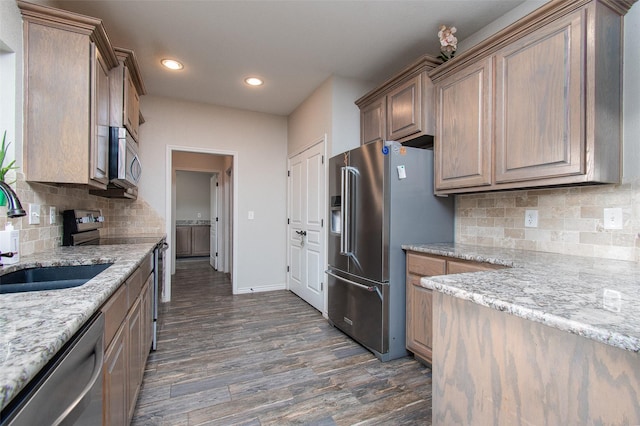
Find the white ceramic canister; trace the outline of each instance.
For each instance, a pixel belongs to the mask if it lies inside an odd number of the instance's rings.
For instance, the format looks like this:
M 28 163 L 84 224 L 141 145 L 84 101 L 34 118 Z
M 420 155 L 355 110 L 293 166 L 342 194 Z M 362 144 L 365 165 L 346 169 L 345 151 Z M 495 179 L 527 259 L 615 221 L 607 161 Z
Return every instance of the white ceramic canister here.
M 0 231 L 0 252 L 3 253 L 11 252 L 14 253 L 12 257 L 4 257 L 4 256 L 0 259 L 0 263 L 5 265 L 19 263 L 19 231 L 14 229 L 11 222 L 7 222 L 6 226 L 4 231 Z

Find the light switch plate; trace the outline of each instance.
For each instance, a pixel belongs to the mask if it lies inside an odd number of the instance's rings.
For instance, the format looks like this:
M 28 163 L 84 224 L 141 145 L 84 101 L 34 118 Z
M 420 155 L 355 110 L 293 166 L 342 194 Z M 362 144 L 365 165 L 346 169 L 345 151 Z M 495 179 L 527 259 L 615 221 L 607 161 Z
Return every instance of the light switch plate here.
M 57 213 L 56 211 L 56 207 L 52 206 L 50 206 L 49 209 L 49 218 L 50 224 L 56 224 L 56 217 Z
M 254 218 L 254 211 L 248 211 L 248 218 L 249 220 L 253 220 Z
M 525 227 L 530 227 L 534 228 L 538 227 L 538 211 L 536 210 L 526 210 L 525 215 Z
M 40 207 L 42 207 L 38 204 L 29 204 L 29 210 L 28 215 L 29 213 L 28 222 L 30 224 L 40 224 Z
M 623 217 L 621 208 L 604 208 L 604 229 L 623 229 Z

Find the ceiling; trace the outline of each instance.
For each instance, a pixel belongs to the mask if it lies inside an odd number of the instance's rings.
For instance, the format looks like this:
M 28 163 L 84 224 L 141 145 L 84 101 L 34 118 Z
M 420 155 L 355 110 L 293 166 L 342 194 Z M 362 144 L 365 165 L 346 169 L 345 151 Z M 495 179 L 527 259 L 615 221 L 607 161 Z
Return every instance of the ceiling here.
M 112 43 L 116 46 L 134 50 L 148 94 L 175 98 L 273 114 L 287 116 L 332 74 L 379 84 L 423 54 L 439 55 L 438 26 L 444 24 L 457 26 L 457 40 L 462 40 L 525 1 L 520 0 L 240 0 L 62 0 L 49 2 L 57 7 L 102 19 Z M 185 63 L 183 71 L 167 71 L 160 66 L 160 59 L 170 56 Z M 264 78 L 265 84 L 257 89 L 246 86 L 242 80 L 251 74 Z

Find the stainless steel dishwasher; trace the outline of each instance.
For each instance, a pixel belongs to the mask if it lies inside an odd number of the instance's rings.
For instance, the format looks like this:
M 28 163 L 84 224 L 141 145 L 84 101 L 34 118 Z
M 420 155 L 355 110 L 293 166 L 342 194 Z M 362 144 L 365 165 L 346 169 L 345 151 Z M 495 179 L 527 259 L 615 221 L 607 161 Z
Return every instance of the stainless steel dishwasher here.
M 61 350 L 54 358 L 2 412 L 1 425 L 19 426 L 24 425 L 89 425 L 93 426 L 102 424 L 102 390 L 103 376 L 102 372 L 104 348 L 103 340 L 104 328 L 104 317 L 101 313 L 92 318 Z

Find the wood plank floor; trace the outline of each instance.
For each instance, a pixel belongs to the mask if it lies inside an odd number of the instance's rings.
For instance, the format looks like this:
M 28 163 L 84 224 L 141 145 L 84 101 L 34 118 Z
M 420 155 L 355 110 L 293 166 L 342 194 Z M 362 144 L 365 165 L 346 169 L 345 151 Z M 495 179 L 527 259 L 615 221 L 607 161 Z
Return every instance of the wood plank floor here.
M 431 423 L 431 370 L 409 357 L 383 363 L 327 322 L 320 313 L 289 291 L 281 291 L 233 296 L 230 283 L 224 274 L 214 271 L 206 261 L 178 261 L 173 281 L 172 302 L 161 305 L 158 350 L 150 354 L 132 425 L 427 425 Z

